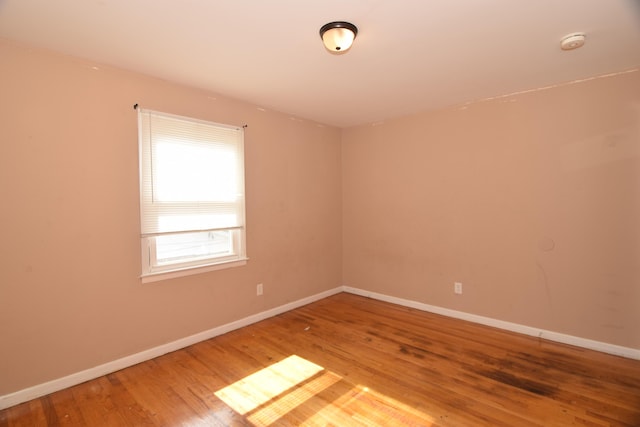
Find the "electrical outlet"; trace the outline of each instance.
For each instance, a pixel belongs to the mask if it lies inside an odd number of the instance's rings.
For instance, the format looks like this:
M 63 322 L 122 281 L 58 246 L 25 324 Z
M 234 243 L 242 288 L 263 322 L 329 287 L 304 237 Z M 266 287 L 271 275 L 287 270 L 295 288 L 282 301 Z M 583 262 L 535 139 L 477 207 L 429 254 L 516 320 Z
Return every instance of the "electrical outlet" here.
M 455 282 L 454 285 L 454 290 L 455 294 L 462 294 L 462 283 L 460 282 Z
M 257 284 L 256 293 L 257 296 L 263 295 L 263 284 L 261 283 L 259 284 Z

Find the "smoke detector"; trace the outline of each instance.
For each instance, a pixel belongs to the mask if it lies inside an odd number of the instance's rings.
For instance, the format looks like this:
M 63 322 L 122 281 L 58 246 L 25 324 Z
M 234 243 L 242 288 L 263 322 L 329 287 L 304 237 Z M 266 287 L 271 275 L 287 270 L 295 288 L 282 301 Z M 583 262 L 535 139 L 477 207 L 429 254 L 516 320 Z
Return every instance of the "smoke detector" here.
M 572 33 L 562 38 L 561 43 L 561 50 L 571 50 L 576 49 L 584 45 L 585 41 L 585 33 Z

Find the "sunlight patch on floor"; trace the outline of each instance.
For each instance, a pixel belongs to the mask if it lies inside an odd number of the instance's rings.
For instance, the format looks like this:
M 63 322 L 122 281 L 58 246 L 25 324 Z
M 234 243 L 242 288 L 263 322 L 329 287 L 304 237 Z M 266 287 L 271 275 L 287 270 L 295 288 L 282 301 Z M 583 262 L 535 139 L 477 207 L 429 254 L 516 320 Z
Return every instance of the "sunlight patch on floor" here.
M 216 392 L 215 395 L 241 415 L 251 411 L 268 401 L 317 374 L 322 371 L 322 367 L 296 355 L 292 355 L 283 360 L 246 377 Z
M 271 425 L 276 425 L 276 421 L 306 402 L 318 395 L 323 391 L 342 380 L 341 377 L 331 372 L 325 371 L 319 376 L 315 377 L 310 381 L 306 382 L 297 388 L 284 395 L 280 398 L 267 405 L 265 405 L 249 415 L 247 418 L 257 427 L 265 427 Z
M 299 425 L 322 425 L 411 426 L 430 427 L 433 423 L 433 418 L 414 408 L 384 394 L 360 385 L 353 385 L 340 376 L 296 355 L 292 355 L 283 360 L 250 375 L 216 392 L 215 395 L 236 412 L 245 417 L 253 426 L 262 427 L 278 425 L 279 420 L 286 420 L 288 424 Z
M 433 418 L 410 406 L 390 397 L 363 386 L 357 385 L 352 388 L 349 393 L 339 400 L 332 404 L 339 407 L 340 411 L 349 415 L 353 425 L 382 426 L 413 426 L 428 427 L 433 424 Z

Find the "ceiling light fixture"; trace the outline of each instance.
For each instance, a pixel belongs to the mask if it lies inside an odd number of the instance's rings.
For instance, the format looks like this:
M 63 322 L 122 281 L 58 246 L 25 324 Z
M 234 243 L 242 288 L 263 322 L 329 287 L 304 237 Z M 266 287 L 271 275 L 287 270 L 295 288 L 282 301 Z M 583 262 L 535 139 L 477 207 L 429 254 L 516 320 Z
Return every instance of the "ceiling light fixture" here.
M 564 37 L 561 41 L 561 50 L 571 50 L 576 49 L 584 45 L 586 37 L 584 33 L 573 33 Z
M 356 26 L 348 22 L 339 21 L 327 23 L 320 28 L 320 35 L 327 50 L 333 53 L 344 53 L 350 48 L 358 32 L 358 30 Z

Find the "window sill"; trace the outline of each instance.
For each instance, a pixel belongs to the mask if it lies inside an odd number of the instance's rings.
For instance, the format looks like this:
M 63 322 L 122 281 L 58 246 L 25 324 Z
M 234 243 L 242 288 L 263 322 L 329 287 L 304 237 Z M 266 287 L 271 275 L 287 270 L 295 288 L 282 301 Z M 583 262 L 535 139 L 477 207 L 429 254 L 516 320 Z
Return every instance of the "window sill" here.
M 195 267 L 190 267 L 173 270 L 166 270 L 158 272 L 147 273 L 140 276 L 142 283 L 147 283 L 165 280 L 180 277 L 198 274 L 218 270 L 246 265 L 248 258 L 237 260 L 227 261 Z

